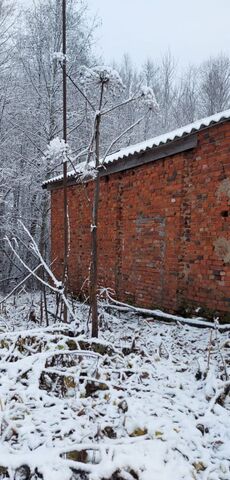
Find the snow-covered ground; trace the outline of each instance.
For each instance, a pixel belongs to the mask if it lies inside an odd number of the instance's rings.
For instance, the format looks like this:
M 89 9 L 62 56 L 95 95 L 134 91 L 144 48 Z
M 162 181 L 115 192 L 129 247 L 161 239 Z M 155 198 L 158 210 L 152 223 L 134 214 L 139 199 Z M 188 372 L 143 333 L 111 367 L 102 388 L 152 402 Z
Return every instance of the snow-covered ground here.
M 0 478 L 20 479 L 71 480 L 230 480 L 230 403 L 227 394 L 230 366 L 230 342 L 228 332 L 221 332 L 179 324 L 168 324 L 161 321 L 148 322 L 134 313 L 101 314 L 100 339 L 92 341 L 83 334 L 76 338 L 76 325 L 52 324 L 48 327 L 31 324 L 28 320 L 30 307 L 30 296 L 24 295 L 16 299 L 16 306 L 10 298 L 0 314 Z M 87 306 L 76 304 L 76 313 L 84 328 L 88 315 Z M 49 296 L 48 311 L 54 311 L 53 297 Z M 39 316 L 38 296 L 34 297 L 35 310 Z

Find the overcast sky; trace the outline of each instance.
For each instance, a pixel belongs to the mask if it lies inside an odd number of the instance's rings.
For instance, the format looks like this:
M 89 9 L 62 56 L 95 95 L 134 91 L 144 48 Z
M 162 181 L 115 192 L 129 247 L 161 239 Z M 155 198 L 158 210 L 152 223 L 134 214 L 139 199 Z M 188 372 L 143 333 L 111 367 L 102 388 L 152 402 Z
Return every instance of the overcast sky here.
M 129 53 L 136 65 L 141 65 L 147 57 L 158 58 L 169 49 L 182 68 L 191 63 L 197 63 L 220 52 L 230 55 L 230 0 L 87 0 L 91 14 L 97 13 L 103 23 L 97 33 L 97 51 L 103 55 L 106 61 L 114 60 L 119 61 L 124 52 Z M 32 0 L 21 0 L 29 4 Z

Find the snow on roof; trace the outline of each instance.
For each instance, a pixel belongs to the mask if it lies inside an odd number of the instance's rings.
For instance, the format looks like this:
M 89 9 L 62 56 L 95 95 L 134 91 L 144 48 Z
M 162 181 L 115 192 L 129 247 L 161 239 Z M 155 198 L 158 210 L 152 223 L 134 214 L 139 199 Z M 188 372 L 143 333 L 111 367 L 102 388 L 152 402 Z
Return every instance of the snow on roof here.
M 215 124 L 217 124 L 223 121 L 230 119 L 230 109 L 220 112 L 211 116 L 198 120 L 192 123 L 167 133 L 158 136 L 131 146 L 123 148 L 118 151 L 107 156 L 104 162 L 107 165 L 119 160 L 127 158 L 136 154 L 140 154 L 152 149 L 168 143 L 179 139 L 190 134 L 191 134 Z M 77 165 L 76 164 L 76 169 L 68 172 L 68 178 L 74 177 L 76 174 L 76 170 L 79 174 L 84 171 L 85 162 L 83 162 Z M 49 179 L 43 182 L 43 187 L 57 182 L 63 179 L 63 175 L 61 174 L 57 176 Z

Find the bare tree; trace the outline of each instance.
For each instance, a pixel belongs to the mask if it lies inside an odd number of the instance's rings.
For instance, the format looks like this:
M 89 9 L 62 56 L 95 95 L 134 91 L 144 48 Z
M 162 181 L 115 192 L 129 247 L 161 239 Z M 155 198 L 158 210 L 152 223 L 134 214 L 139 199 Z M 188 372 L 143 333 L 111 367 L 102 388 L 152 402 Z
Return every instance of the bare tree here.
M 201 110 L 204 115 L 211 115 L 215 113 L 223 110 L 230 107 L 230 61 L 228 57 L 223 55 L 220 55 L 216 57 L 212 57 L 207 61 L 202 64 L 200 70 L 200 94 Z
M 171 116 L 173 103 L 175 96 L 176 89 L 174 83 L 175 70 L 176 68 L 175 61 L 169 50 L 163 57 L 161 62 L 160 69 L 160 92 L 159 99 L 157 99 L 159 103 L 161 115 L 161 127 L 163 131 L 169 130 L 172 125 L 172 118 Z
M 192 66 L 187 70 L 182 78 L 178 88 L 177 96 L 175 102 L 173 106 L 173 114 L 178 127 L 189 123 L 194 122 L 197 117 L 199 109 L 199 96 L 197 80 L 197 69 Z
M 4 180 L 0 180 L 1 192 L 0 211 L 1 221 L 0 242 L 6 233 L 17 232 L 17 217 L 23 219 L 33 237 L 36 239 L 42 254 L 47 261 L 49 254 L 49 196 L 41 188 L 42 181 L 56 168 L 61 168 L 61 159 L 58 166 L 46 156 L 47 145 L 62 132 L 62 97 L 61 90 L 62 74 L 59 64 L 58 54 L 61 49 L 62 40 L 61 17 L 61 0 L 38 0 L 17 19 L 10 9 L 10 0 L 0 0 L 0 134 L 1 146 L 0 157 Z M 87 18 L 86 3 L 68 0 L 67 17 L 68 71 L 76 71 L 78 63 L 88 63 L 91 56 L 91 45 L 95 24 Z M 85 104 L 70 85 L 69 93 L 71 109 L 67 111 L 69 129 L 68 134 L 74 149 L 89 141 L 83 125 Z M 6 244 L 1 244 L 1 270 L 4 274 L 2 283 L 6 288 L 14 277 L 16 283 L 23 274 L 23 267 L 13 258 L 12 253 Z M 26 253 L 26 262 L 31 264 L 34 260 L 30 252 L 20 243 L 21 257 Z M 2 62 L 7 56 L 7 63 Z M 2 56 L 3 51 L 8 55 Z
M 1 146 L 0 159 L 1 163 L 0 180 L 0 249 L 1 253 L 0 258 L 0 288 L 4 287 L 5 283 L 5 279 L 10 275 L 4 270 L 5 263 L 5 259 L 3 255 L 4 249 L 4 244 L 3 239 L 5 231 L 5 226 L 9 220 L 8 211 L 7 207 L 12 191 L 12 184 L 7 180 L 10 176 L 13 181 L 14 175 L 12 174 L 11 161 L 8 146 L 8 141 L 10 136 L 9 115 L 12 105 L 11 94 L 13 90 L 13 76 L 11 71 L 13 63 L 13 48 L 12 35 L 15 19 L 15 15 L 13 3 L 8 0 L 0 0 L 0 140 Z M 7 262 L 11 264 L 11 256 L 9 255 Z

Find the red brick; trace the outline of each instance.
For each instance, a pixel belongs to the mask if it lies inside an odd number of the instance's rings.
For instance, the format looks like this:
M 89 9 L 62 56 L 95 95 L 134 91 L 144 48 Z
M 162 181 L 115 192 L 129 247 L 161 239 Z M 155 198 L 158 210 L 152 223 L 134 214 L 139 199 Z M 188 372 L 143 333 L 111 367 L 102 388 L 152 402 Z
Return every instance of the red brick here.
M 223 237 L 230 242 L 230 197 L 223 193 L 218 195 L 218 189 L 226 177 L 230 179 L 230 122 L 210 127 L 207 131 L 198 133 L 198 147 L 186 152 L 121 173 L 112 174 L 101 179 L 101 185 L 98 234 L 99 238 L 99 282 L 101 286 L 114 288 L 117 299 L 152 308 L 156 307 L 176 312 L 184 305 L 197 305 L 224 313 L 230 313 L 229 291 L 230 281 L 230 265 L 225 263 L 217 254 L 214 247 L 217 239 Z M 92 199 L 93 183 L 89 182 L 86 186 L 78 185 L 68 187 L 68 198 L 71 236 L 70 241 L 69 274 L 71 290 L 79 294 L 84 284 L 86 288 L 90 262 L 90 240 L 91 206 L 86 197 Z M 63 197 L 61 188 L 51 190 L 52 232 L 52 258 L 56 259 L 55 266 L 56 273 L 61 277 L 62 273 L 63 243 Z M 229 216 L 223 218 L 222 212 L 229 210 Z M 221 277 L 215 271 L 221 271 Z

